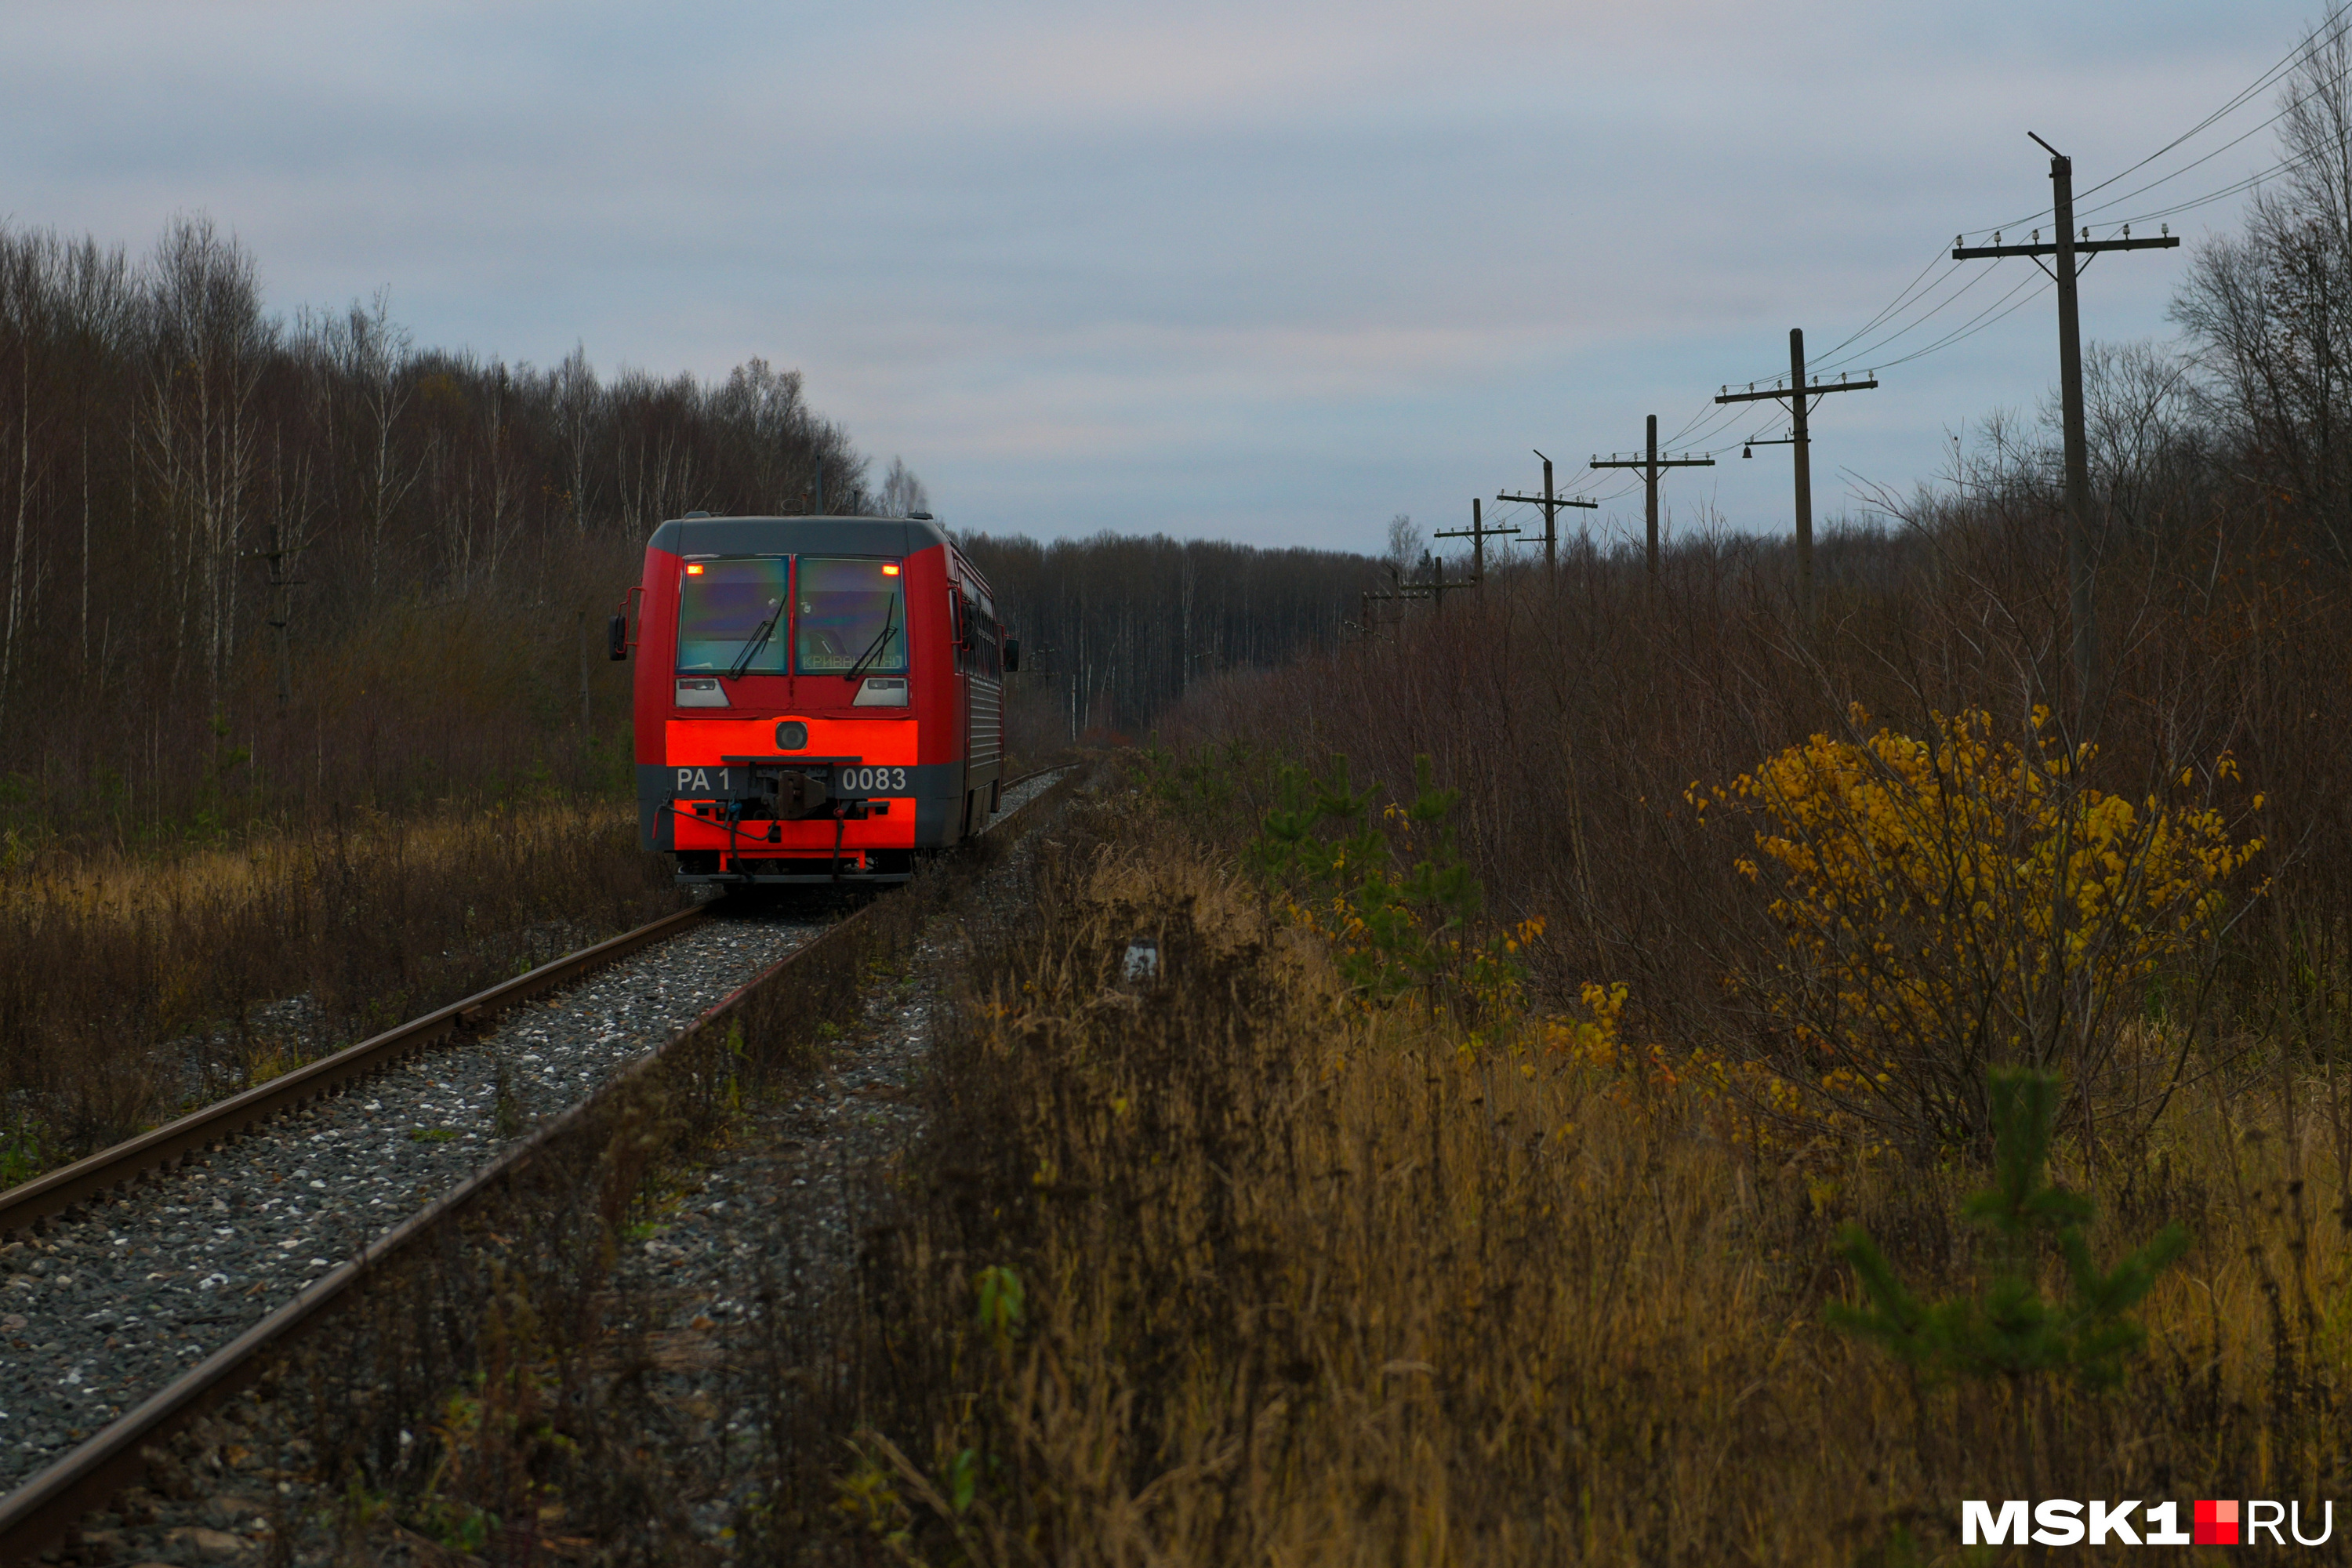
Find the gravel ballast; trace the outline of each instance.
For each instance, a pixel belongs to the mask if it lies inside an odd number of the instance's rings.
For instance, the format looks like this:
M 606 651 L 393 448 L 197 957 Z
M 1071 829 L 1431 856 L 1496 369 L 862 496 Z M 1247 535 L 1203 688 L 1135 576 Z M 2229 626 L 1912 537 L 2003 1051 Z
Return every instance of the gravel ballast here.
M 0 1488 L 11 1487 L 277 1307 L 326 1270 L 477 1168 L 511 1139 L 587 1095 L 630 1059 L 669 1038 L 754 973 L 813 938 L 830 920 L 783 905 L 723 914 L 667 942 L 630 956 L 550 1000 L 521 1005 L 486 1037 L 417 1056 L 342 1095 L 316 1101 L 77 1221 L 49 1222 L 46 1237 L 0 1248 Z

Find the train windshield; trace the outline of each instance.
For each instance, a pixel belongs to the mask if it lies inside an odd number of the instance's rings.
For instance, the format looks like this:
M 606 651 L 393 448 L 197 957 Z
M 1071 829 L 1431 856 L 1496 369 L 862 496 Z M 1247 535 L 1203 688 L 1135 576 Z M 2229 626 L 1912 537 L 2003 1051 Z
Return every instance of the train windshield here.
M 907 668 L 906 615 L 899 563 L 875 560 L 802 558 L 794 634 L 797 670 L 803 674 L 904 673 Z
M 740 668 L 741 673 L 782 673 L 785 668 L 786 635 L 782 614 L 788 596 L 789 561 L 779 556 L 690 562 L 682 574 L 677 664 L 680 672 L 727 672 Z

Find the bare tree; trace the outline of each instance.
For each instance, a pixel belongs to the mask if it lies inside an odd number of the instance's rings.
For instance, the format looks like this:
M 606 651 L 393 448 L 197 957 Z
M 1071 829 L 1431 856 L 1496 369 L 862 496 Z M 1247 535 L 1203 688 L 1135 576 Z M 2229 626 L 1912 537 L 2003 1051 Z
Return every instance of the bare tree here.
M 903 517 L 916 511 L 928 511 L 929 508 L 927 491 L 919 478 L 898 457 L 894 455 L 878 492 L 878 508 L 883 516 Z
M 1400 512 L 1391 519 L 1388 526 L 1385 558 L 1400 577 L 1410 578 L 1418 573 L 1426 552 L 1426 543 L 1423 531 L 1408 514 Z
M 565 494 L 576 535 L 585 537 L 588 525 L 592 462 L 600 391 L 595 374 L 586 360 L 583 342 L 561 363 L 552 376 L 554 411 L 564 459 Z
M 179 674 L 194 637 L 210 707 L 217 712 L 229 654 L 235 640 L 238 550 L 251 498 L 256 429 L 252 404 L 277 332 L 260 311 L 257 265 L 234 239 L 220 237 L 209 218 L 177 218 L 157 248 L 151 290 L 151 333 L 143 445 L 179 574 L 174 599 L 173 672 Z
M 2307 36 L 2281 98 L 2280 137 L 2286 165 L 2277 182 L 2254 195 L 2242 235 L 2216 237 L 2199 247 L 2171 312 L 2197 346 L 2205 413 L 2261 479 L 2291 493 L 2341 562 L 2352 558 L 2352 18 L 2339 16 Z

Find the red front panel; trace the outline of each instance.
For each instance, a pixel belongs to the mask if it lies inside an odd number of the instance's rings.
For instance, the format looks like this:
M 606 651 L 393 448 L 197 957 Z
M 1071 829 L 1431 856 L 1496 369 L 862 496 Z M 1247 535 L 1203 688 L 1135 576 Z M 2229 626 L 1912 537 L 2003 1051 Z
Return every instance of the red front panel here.
M 681 707 L 677 700 L 679 589 L 688 560 L 665 549 L 648 549 L 636 642 L 634 716 L 641 815 L 648 847 L 758 857 L 830 857 L 835 849 L 905 850 L 950 840 L 961 826 L 964 732 L 946 548 L 934 545 L 902 559 L 909 706 L 899 710 L 855 707 L 858 685 L 840 676 L 784 671 L 715 677 L 728 700 L 725 709 Z M 729 759 L 828 761 L 853 787 L 844 792 L 872 802 L 864 818 L 821 816 L 730 821 L 707 770 L 730 766 Z M 806 727 L 806 744 L 790 750 L 780 745 L 778 729 L 788 721 Z

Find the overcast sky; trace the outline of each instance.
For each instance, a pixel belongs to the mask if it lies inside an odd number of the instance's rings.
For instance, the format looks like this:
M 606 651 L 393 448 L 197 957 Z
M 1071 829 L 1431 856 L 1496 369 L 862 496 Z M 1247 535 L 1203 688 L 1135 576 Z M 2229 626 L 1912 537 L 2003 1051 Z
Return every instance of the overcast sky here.
M 0 216 L 144 248 L 174 211 L 205 211 L 256 252 L 277 305 L 340 304 L 382 288 L 420 342 L 546 363 L 583 342 L 597 365 L 717 375 L 751 354 L 803 370 L 812 401 L 880 460 L 903 455 L 954 525 L 1051 535 L 1110 529 L 1379 549 L 1391 513 L 1458 527 L 1473 495 L 1534 487 L 1538 447 L 1589 489 L 1588 458 L 1709 415 L 1717 384 L 1785 372 L 1790 326 L 1823 350 L 1863 326 L 1963 231 L 2027 217 L 2048 202 L 2047 163 L 2029 128 L 2072 155 L 2083 187 L 2149 155 L 2271 68 L 2321 12 L 2317 4 L 1977 0 L 1972 4 L 1318 3 L 707 5 L 55 5 L 10 0 L 0 57 Z M 2055 376 L 2054 309 L 2048 294 L 1816 414 L 1816 510 L 1852 507 L 1854 476 L 1905 491 L 1943 463 L 1950 434 L 1996 407 L 2031 410 Z M 2103 257 L 2083 281 L 2086 336 L 2158 336 L 2187 250 Z M 1666 480 L 1678 523 L 1710 506 L 1733 528 L 1788 527 L 1787 447 Z M 1838 366 L 1859 372 L 1927 344 L 2038 273 L 2013 261 L 1970 264 L 1944 290 L 1990 273 L 1910 335 Z M 2216 189 L 2273 161 L 2264 131 L 2103 217 L 2124 218 Z M 2268 90 L 2217 128 L 2095 199 L 2126 192 L 2261 124 L 2276 96 Z M 2190 237 L 2236 223 L 2234 199 L 2174 219 Z M 1596 513 L 1596 526 L 1641 527 L 1638 489 Z M 1710 440 L 1769 423 L 1757 411 Z

